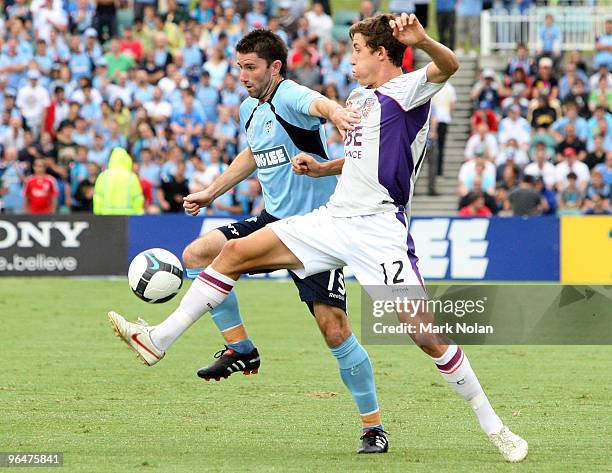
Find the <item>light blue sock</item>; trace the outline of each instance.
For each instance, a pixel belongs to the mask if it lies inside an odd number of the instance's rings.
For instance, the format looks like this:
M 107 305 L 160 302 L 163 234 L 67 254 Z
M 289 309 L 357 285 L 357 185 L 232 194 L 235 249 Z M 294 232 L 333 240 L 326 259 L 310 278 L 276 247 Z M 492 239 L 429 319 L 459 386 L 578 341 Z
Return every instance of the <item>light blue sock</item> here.
M 211 317 L 220 332 L 222 332 L 232 327 L 239 325 L 243 323 L 241 318 L 238 301 L 235 291 L 231 291 L 225 300 L 221 304 L 211 311 Z M 237 343 L 228 344 L 229 347 L 240 353 L 250 353 L 255 347 L 251 340 L 248 338 Z M 205 269 L 202 268 L 187 268 L 186 273 L 188 279 L 196 279 L 199 274 Z
M 337 360 L 339 365 L 341 377 L 344 383 L 350 391 L 361 415 L 374 412 L 379 409 L 373 372 L 370 360 L 367 352 L 353 334 L 340 345 L 331 349 L 332 353 Z M 382 429 L 382 425 L 378 426 L 374 426 Z

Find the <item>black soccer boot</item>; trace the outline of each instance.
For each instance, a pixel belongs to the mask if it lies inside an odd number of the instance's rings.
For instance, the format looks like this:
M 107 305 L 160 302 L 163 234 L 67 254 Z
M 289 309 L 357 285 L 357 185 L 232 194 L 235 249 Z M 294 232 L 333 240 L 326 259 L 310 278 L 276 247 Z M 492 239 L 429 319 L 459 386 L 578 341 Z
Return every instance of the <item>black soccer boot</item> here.
M 356 452 L 360 454 L 379 453 L 387 453 L 389 445 L 387 436 L 384 430 L 377 428 L 370 428 L 364 432 L 361 438 L 362 442 L 362 446 Z
M 227 378 L 231 375 L 236 372 L 242 371 L 244 375 L 256 374 L 260 365 L 260 357 L 256 347 L 249 354 L 243 354 L 239 353 L 225 345 L 225 348 L 217 352 L 214 356 L 217 360 L 209 366 L 200 369 L 197 373 L 198 376 L 208 381 L 214 379 L 218 381 L 222 378 Z

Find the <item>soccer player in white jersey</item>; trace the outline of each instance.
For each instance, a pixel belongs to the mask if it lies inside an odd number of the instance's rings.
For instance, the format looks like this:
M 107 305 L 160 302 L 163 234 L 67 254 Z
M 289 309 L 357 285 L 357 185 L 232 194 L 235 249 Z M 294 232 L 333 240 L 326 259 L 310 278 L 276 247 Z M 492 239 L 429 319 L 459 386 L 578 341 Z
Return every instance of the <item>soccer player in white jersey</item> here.
M 305 215 L 280 220 L 244 238 L 228 241 L 219 255 L 186 292 L 178 310 L 196 320 L 223 301 L 241 274 L 258 269 L 290 269 L 301 278 L 348 264 L 362 286 L 422 285 L 413 241 L 408 232 L 407 211 L 426 145 L 430 99 L 458 69 L 458 61 L 453 52 L 428 36 L 414 15 L 404 14 L 399 17 L 381 15 L 363 20 L 351 27 L 353 74 L 362 86 L 351 93 L 348 103 L 361 110 L 361 123 L 345 137 L 345 161 L 321 163 L 303 154 L 294 161 L 296 171 L 313 177 L 342 173 L 338 185 L 328 204 Z M 434 334 L 419 334 L 416 343 L 434 362 L 444 378 L 473 409 L 483 430 L 507 461 L 515 462 L 523 460 L 527 454 L 527 442 L 509 430 L 493 410 L 464 352 L 445 336 Z M 419 48 L 433 59 L 426 67 L 408 74 L 402 74 L 401 63 L 406 45 Z M 183 207 L 189 212 L 196 215 L 201 207 L 195 199 L 186 199 Z

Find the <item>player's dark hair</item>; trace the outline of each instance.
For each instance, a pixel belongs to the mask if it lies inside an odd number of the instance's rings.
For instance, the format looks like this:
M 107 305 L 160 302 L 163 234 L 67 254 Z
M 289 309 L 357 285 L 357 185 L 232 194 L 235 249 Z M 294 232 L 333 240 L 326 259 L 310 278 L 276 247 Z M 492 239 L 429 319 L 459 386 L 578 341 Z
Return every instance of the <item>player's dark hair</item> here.
M 284 77 L 286 75 L 288 50 L 283 40 L 276 34 L 268 30 L 256 29 L 244 36 L 236 45 L 236 51 L 242 54 L 254 53 L 260 58 L 265 59 L 268 65 L 277 60 L 281 61 L 280 75 Z
M 406 46 L 394 37 L 389 22 L 395 19 L 394 15 L 386 14 L 380 14 L 373 17 L 367 18 L 351 26 L 349 33 L 350 38 L 353 39 L 355 35 L 359 33 L 363 36 L 367 46 L 372 51 L 376 51 L 379 47 L 384 47 L 392 64 L 399 67 L 401 66 Z

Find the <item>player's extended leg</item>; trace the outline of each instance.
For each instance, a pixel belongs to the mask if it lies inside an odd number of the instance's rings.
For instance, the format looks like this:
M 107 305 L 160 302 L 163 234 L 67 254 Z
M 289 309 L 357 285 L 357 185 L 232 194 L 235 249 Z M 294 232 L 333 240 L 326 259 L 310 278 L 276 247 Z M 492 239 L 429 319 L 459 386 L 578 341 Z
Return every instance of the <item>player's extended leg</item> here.
M 236 296 L 233 291 L 222 304 L 211 312 L 211 318 L 225 339 L 229 347 L 240 353 L 251 353 L 255 348 L 247 335 L 241 319 L 238 303 Z M 183 253 L 183 261 L 186 265 L 188 278 L 195 279 L 212 261 L 220 252 L 227 241 L 226 236 L 220 231 L 215 229 L 192 242 L 185 249 Z M 166 351 L 184 332 L 187 328 L 180 318 L 169 317 L 152 329 L 151 336 L 153 343 L 161 350 Z
M 528 451 L 527 442 L 509 430 L 498 416 L 491 405 L 466 355 L 461 348 L 445 335 L 428 332 L 418 332 L 410 335 L 416 345 L 431 357 L 445 381 L 451 385 L 460 397 L 469 402 L 477 417 L 482 429 L 497 447 L 508 462 L 518 462 L 524 459 Z M 415 315 L 402 314 L 398 316 L 400 321 L 412 324 L 417 327 L 424 327 L 430 324 L 435 324 L 434 316 L 428 312 L 422 312 Z
M 220 254 L 207 269 L 203 271 L 193 283 L 181 300 L 179 307 L 168 317 L 184 332 L 204 314 L 220 305 L 230 293 L 236 281 L 242 273 L 258 269 L 301 268 L 301 263 L 270 229 L 264 228 L 244 238 L 227 242 Z M 129 322 L 115 312 L 109 312 L 109 318 L 117 335 L 123 339 L 144 363 L 150 366 L 156 363 L 165 355 L 165 351 L 158 348 L 150 337 L 155 327 L 150 327 L 141 323 L 136 324 Z M 242 366 L 237 366 L 236 371 L 241 370 Z
M 341 379 L 351 393 L 359 411 L 363 430 L 362 445 L 358 453 L 383 453 L 388 451 L 388 440 L 384 431 L 377 399 L 375 382 L 371 363 L 368 353 L 353 334 L 347 315 L 343 309 L 318 302 L 313 302 L 313 309 L 315 317 L 321 332 L 327 344 L 338 363 Z

